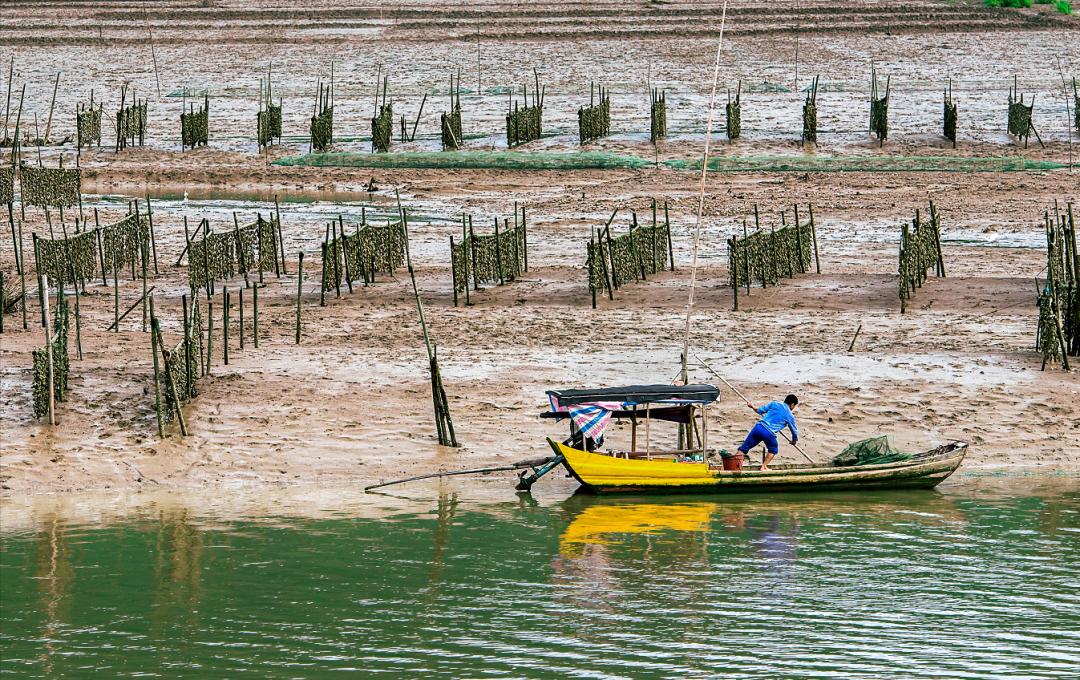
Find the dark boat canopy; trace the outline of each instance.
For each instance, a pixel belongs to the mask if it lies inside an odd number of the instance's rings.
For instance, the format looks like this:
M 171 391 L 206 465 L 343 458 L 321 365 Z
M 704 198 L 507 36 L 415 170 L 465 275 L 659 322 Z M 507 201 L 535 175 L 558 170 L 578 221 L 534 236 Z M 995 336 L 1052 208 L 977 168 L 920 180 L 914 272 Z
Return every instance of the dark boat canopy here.
M 548 390 L 547 395 L 560 407 L 568 407 L 573 405 L 602 402 L 621 402 L 641 405 L 662 402 L 683 402 L 705 404 L 715 402 L 719 396 L 719 389 L 712 385 L 704 384 L 682 385 L 658 384 L 660 385 L 637 385 L 621 387 L 582 389 Z

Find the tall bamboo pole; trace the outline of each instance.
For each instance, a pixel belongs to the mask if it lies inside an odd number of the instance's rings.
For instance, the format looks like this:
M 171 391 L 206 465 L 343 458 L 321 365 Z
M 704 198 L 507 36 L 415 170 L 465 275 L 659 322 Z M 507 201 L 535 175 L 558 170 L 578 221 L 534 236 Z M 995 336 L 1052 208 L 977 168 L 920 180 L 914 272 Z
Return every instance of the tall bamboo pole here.
M 693 245 L 690 284 L 687 306 L 685 328 L 681 360 L 682 366 L 682 380 L 685 385 L 688 381 L 688 364 L 689 342 L 697 276 L 698 256 L 704 205 L 704 198 L 709 157 L 715 98 L 719 74 L 720 59 L 726 22 L 727 0 L 723 4 L 720 32 L 714 67 L 714 75 L 708 113 L 702 168 L 700 178 L 699 201 Z

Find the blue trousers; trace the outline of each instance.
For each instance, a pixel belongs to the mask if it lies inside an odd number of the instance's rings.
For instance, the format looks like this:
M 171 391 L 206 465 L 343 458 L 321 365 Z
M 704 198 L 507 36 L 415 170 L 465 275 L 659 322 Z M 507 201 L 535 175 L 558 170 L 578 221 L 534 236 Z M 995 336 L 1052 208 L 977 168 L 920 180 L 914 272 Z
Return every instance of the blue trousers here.
M 777 454 L 778 450 L 778 443 L 776 435 L 769 430 L 765 425 L 759 422 L 749 433 L 744 441 L 737 450 L 745 454 L 762 442 L 765 443 L 767 451 L 771 454 Z

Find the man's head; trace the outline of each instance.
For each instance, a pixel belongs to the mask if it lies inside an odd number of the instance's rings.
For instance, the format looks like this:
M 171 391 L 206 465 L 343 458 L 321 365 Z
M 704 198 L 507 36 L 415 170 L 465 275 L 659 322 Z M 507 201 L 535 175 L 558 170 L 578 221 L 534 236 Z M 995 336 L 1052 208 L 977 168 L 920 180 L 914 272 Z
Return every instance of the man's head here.
M 790 394 L 785 397 L 784 403 L 788 406 L 790 410 L 794 411 L 797 406 L 799 402 L 798 398 L 794 394 Z

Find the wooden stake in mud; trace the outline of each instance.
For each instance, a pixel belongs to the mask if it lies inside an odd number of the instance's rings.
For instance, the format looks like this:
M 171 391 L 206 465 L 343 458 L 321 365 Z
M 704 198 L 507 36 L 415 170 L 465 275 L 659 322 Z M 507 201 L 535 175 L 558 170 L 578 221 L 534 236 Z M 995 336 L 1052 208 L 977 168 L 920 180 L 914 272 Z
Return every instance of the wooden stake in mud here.
M 113 327 L 118 334 L 119 331 L 119 298 L 118 275 L 118 268 L 117 249 L 113 248 L 113 272 L 114 294 L 114 322 Z
M 147 332 L 148 309 L 147 304 L 147 272 L 149 260 L 149 256 L 146 245 L 143 241 L 141 234 L 141 221 L 139 214 L 138 202 L 135 200 L 135 205 L 136 225 L 139 225 L 136 230 L 141 264 L 141 272 L 143 288 L 142 310 L 143 314 L 142 325 L 142 331 Z
M 81 326 L 80 293 L 78 283 L 76 283 L 74 292 L 75 302 L 75 317 L 77 354 L 80 361 L 83 360 L 83 352 L 81 344 Z
M 227 286 L 223 286 L 222 300 L 223 308 L 223 365 L 229 365 L 229 311 L 230 301 Z
M 22 327 L 24 331 L 28 329 L 27 316 L 26 269 L 25 265 L 23 239 L 22 223 L 21 220 L 18 229 L 18 244 L 19 262 L 21 266 L 19 272 L 20 279 Z
M 860 323 L 850 343 L 847 351 L 850 353 L 853 352 L 855 343 L 861 331 L 863 325 Z
M 350 270 L 348 255 L 346 248 L 345 249 L 346 239 L 343 223 L 343 218 L 339 213 L 338 222 L 340 247 L 344 264 L 344 272 L 347 285 L 350 294 L 353 293 L 352 283 L 351 282 L 352 274 Z
M 155 411 L 158 434 L 160 438 L 164 438 L 164 421 L 162 411 L 160 387 L 160 371 L 158 351 L 158 336 L 157 332 L 151 332 L 151 343 L 153 359 L 153 377 L 155 400 Z M 154 310 L 153 298 L 151 296 L 150 305 L 150 311 L 151 327 L 153 331 L 157 326 L 157 320 Z
M 816 270 L 816 273 L 820 274 L 821 272 L 819 253 L 818 246 L 818 241 L 816 235 L 816 230 L 813 211 L 812 204 L 808 204 L 809 216 L 814 253 Z
M 243 289 L 239 289 L 238 294 L 238 300 L 239 304 L 238 317 L 239 350 L 244 350 L 244 312 Z
M 277 226 L 278 239 L 281 261 L 281 274 L 287 275 L 284 244 L 282 234 L 280 211 L 278 196 L 275 194 L 274 200 L 275 204 L 275 215 Z
M 303 274 L 302 276 L 304 254 L 301 250 L 298 255 L 298 269 L 297 284 L 296 309 L 295 344 L 300 344 L 301 340 L 301 308 L 302 290 Z
M 740 284 L 738 266 L 736 265 L 731 272 L 733 293 L 733 311 L 738 311 L 738 297 Z M 738 246 L 737 235 L 733 235 L 729 242 L 729 247 L 732 252 L 736 252 Z
M 52 332 L 49 316 L 48 283 L 47 275 L 41 273 L 40 277 L 42 294 L 42 307 L 46 339 L 47 370 L 48 404 L 49 424 L 55 426 L 54 381 L 55 383 Z
M 326 306 L 325 297 L 325 284 L 327 273 L 327 244 L 325 240 L 321 245 L 322 263 L 322 282 L 320 286 L 320 306 Z
M 149 232 L 150 240 L 151 242 L 155 277 L 160 276 L 158 266 L 158 261 L 156 245 L 156 239 L 153 222 L 151 202 L 149 193 L 147 193 L 146 197 Z
M 214 325 L 213 304 L 212 300 L 208 300 L 207 305 L 207 317 L 208 321 L 207 340 L 206 353 L 205 374 L 209 376 L 211 372 L 212 354 L 212 345 Z
M 258 349 L 259 345 L 259 334 L 258 321 L 259 317 L 258 312 L 258 294 L 259 286 L 255 286 L 253 290 L 253 343 L 255 348 Z
M 182 303 L 184 348 L 185 348 L 183 360 L 186 379 L 188 386 L 194 384 L 195 379 L 193 363 L 188 342 L 191 337 L 191 317 L 189 316 L 188 299 L 186 294 L 182 294 Z M 194 302 L 197 304 L 197 297 Z

